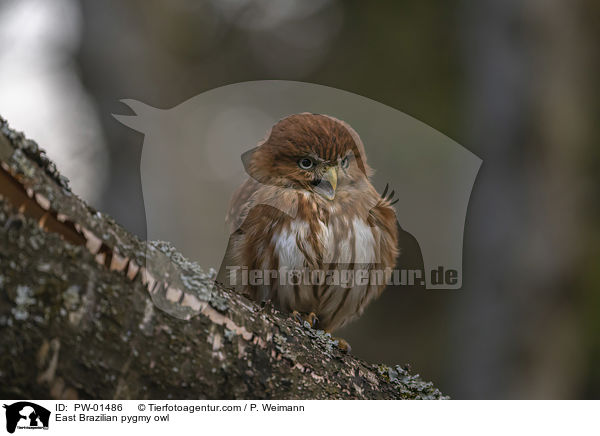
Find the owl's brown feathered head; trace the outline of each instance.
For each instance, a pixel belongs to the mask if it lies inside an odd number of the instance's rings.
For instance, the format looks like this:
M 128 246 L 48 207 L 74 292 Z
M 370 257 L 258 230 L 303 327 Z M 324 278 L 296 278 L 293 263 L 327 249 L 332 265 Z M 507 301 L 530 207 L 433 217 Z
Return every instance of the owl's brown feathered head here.
M 266 184 L 312 191 L 329 200 L 333 200 L 337 190 L 353 186 L 367 179 L 371 173 L 366 161 L 364 146 L 357 133 L 345 122 L 326 115 L 303 113 L 289 116 L 281 120 L 273 126 L 264 142 L 244 156 L 243 160 L 248 174 L 261 183 Z

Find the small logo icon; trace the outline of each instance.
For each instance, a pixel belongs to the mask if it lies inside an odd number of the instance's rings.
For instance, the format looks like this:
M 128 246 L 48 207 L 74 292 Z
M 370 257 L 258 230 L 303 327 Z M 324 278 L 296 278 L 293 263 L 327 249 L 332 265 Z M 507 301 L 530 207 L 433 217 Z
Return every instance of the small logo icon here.
M 51 412 L 43 407 L 31 402 L 22 401 L 7 405 L 2 405 L 6 410 L 6 428 L 9 433 L 14 433 L 16 429 L 48 429 L 50 416 Z

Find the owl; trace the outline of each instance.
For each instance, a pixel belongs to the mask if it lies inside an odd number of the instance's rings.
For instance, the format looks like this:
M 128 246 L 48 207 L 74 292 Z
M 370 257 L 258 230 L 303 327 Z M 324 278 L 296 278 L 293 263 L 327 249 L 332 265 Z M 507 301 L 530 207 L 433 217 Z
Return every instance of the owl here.
M 371 170 L 367 163 L 364 146 L 357 133 L 347 123 L 326 115 L 303 113 L 286 117 L 273 126 L 262 143 L 242 157 L 249 178 L 234 192 L 227 218 L 232 233 L 218 279 L 225 286 L 243 293 L 258 301 L 270 301 L 279 309 L 308 321 L 314 327 L 330 332 L 359 317 L 370 302 L 382 293 L 398 255 L 398 231 L 395 212 L 389 198 L 378 194 L 370 181 Z

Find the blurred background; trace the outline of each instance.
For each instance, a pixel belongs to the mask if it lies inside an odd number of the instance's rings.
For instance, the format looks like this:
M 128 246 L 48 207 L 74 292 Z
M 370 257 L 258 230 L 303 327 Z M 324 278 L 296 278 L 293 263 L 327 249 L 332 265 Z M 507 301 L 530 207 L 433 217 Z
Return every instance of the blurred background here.
M 159 108 L 170 108 L 200 93 L 230 83 L 266 79 L 296 80 L 331 86 L 371 98 L 412 116 L 450 137 L 484 160 L 469 205 L 464 242 L 463 289 L 458 291 L 410 291 L 385 293 L 359 320 L 339 333 L 353 345 L 353 353 L 371 362 L 407 363 L 450 396 L 461 399 L 548 398 L 600 398 L 600 192 L 599 103 L 598 3 L 591 0 L 495 0 L 432 2 L 408 1 L 369 2 L 329 0 L 177 0 L 173 1 L 1 0 L 0 5 L 0 113 L 15 128 L 41 144 L 67 177 L 76 193 L 144 239 L 146 232 L 139 166 L 143 136 L 119 124 L 110 114 L 129 111 L 118 100 L 129 97 Z

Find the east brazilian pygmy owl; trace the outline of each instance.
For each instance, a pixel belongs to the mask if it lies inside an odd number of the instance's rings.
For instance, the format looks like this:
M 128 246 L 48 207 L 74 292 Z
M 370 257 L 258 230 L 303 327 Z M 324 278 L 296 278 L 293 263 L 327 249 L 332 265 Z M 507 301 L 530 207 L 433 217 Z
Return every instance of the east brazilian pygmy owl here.
M 303 113 L 286 117 L 273 126 L 263 142 L 242 157 L 249 177 L 233 195 L 227 218 L 232 232 L 227 252 L 219 276 L 224 285 L 242 292 L 259 301 L 271 301 L 280 310 L 302 315 L 316 327 L 328 331 L 338 328 L 361 315 L 367 305 L 382 292 L 397 258 L 398 233 L 395 212 L 385 194 L 379 195 L 370 181 L 371 170 L 367 163 L 364 146 L 357 133 L 345 122 L 326 115 Z

